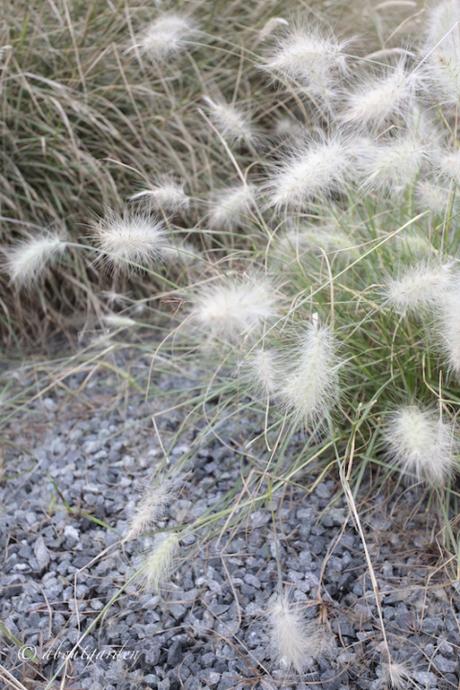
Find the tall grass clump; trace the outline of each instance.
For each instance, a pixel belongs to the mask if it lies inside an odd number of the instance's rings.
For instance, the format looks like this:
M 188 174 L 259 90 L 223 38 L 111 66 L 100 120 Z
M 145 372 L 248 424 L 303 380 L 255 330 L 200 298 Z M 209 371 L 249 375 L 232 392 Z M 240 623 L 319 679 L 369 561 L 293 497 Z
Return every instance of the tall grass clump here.
M 182 372 L 191 386 L 177 386 L 174 402 L 197 427 L 196 446 L 210 433 L 225 437 L 226 422 L 236 417 L 243 421 L 246 437 L 233 446 L 248 465 L 243 484 L 251 500 L 235 506 L 234 495 L 225 496 L 216 515 L 203 518 L 200 527 L 224 517 L 230 521 L 293 482 L 301 483 L 308 469 L 316 473 L 308 488 L 330 471 L 350 498 L 372 477 L 371 487 L 403 481 L 430 495 L 439 521 L 440 545 L 454 555 L 459 547 L 452 524 L 458 517 L 458 429 L 460 358 L 460 279 L 457 187 L 460 183 L 458 124 L 460 57 L 460 24 L 455 0 L 443 0 L 407 23 L 407 3 L 387 3 L 362 15 L 371 23 L 387 4 L 389 13 L 379 16 L 377 36 L 369 28 L 357 37 L 352 19 L 337 5 L 329 20 L 300 13 L 282 3 L 240 5 L 217 3 L 212 13 L 202 5 L 163 11 L 136 5 L 126 14 L 113 9 L 101 20 L 76 8 L 70 25 L 57 19 L 48 7 L 24 28 L 13 16 L 3 77 L 8 95 L 3 208 L 6 297 L 2 309 L 6 338 L 21 338 L 25 312 L 32 309 L 31 282 L 37 273 L 40 308 L 61 331 L 68 328 L 67 315 L 86 305 L 85 318 L 95 330 L 105 318 L 130 332 L 161 322 L 161 338 L 143 337 L 139 346 L 151 356 L 149 396 L 154 394 L 156 364 Z M 284 595 L 273 604 L 269 618 L 274 655 L 280 664 L 302 671 L 309 638 L 302 617 Z M 142 569 L 146 586 L 158 592 L 170 573 L 181 536 L 175 533 L 158 538 Z M 128 532 L 134 538 L 155 521 L 167 496 L 166 490 L 152 502 L 144 498 Z M 388 652 L 387 667 L 397 669 Z M 64 225 L 67 235 L 52 229 Z

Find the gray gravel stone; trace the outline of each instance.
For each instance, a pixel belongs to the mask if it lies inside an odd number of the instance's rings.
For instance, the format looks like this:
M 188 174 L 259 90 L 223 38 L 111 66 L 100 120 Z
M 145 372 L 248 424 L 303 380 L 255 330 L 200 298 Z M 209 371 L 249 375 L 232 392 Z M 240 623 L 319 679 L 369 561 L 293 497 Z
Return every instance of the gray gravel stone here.
M 37 563 L 39 571 L 43 571 L 48 565 L 50 561 L 50 554 L 42 536 L 39 536 L 36 540 L 34 544 L 33 550 Z

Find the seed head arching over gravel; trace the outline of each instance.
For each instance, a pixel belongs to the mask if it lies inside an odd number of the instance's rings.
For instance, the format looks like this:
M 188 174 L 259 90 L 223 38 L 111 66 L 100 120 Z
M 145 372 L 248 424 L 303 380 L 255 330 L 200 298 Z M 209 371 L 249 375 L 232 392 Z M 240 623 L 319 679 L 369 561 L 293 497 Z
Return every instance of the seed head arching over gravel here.
M 433 486 L 439 486 L 445 483 L 451 474 L 454 466 L 454 455 L 455 447 L 453 430 L 451 426 L 442 421 L 435 412 L 412 405 L 403 407 L 394 413 L 387 426 L 386 435 L 388 444 L 395 461 L 400 464 L 403 471 L 411 474 Z

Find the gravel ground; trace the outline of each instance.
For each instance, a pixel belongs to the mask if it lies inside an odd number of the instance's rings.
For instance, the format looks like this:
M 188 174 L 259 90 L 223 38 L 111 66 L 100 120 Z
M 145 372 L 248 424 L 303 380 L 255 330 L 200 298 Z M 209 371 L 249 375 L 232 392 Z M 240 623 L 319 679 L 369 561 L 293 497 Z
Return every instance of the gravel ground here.
M 229 529 L 219 523 L 213 536 L 204 540 L 190 534 L 184 541 L 173 577 L 159 596 L 146 593 L 134 582 L 118 597 L 101 621 L 69 656 L 78 639 L 133 572 L 133 563 L 151 543 L 151 536 L 119 545 L 130 515 L 162 451 L 151 417 L 155 404 L 126 391 L 116 376 L 101 369 L 83 383 L 83 374 L 69 375 L 64 385 L 27 406 L 8 426 L 3 479 L 1 524 L 3 560 L 2 575 L 2 665 L 27 688 L 105 689 L 218 690 L 241 688 L 276 688 L 377 689 L 387 687 L 384 674 L 382 642 L 375 601 L 361 543 L 342 498 L 334 498 L 339 487 L 335 479 L 324 480 L 309 497 L 294 485 Z M 436 569 L 440 554 L 434 538 L 436 520 L 419 490 L 394 489 L 374 500 L 372 511 L 365 502 L 359 510 L 381 592 L 383 616 L 393 659 L 407 664 L 411 679 L 400 687 L 435 689 L 459 688 L 459 582 L 450 582 L 444 569 Z M 202 514 L 239 480 L 244 466 L 232 449 L 245 435 L 244 423 L 226 427 L 224 439 L 213 438 L 195 452 L 187 474 L 159 527 L 182 524 Z M 285 670 L 273 658 L 265 612 L 281 578 L 291 597 L 312 621 L 317 620 L 327 639 L 326 650 L 311 660 L 309 671 L 301 677 Z M 179 411 L 164 416 L 159 423 L 160 438 L 166 443 L 182 420 Z M 194 431 L 182 433 L 170 457 L 172 465 L 191 445 Z M 57 680 L 47 685 L 63 664 Z

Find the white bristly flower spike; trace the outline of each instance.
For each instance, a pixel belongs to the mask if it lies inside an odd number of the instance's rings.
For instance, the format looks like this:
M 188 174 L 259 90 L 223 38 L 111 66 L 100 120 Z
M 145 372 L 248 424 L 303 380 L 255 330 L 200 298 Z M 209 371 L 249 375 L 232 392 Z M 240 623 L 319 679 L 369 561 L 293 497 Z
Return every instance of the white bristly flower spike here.
M 104 323 L 108 326 L 112 328 L 121 329 L 126 329 L 134 327 L 137 325 L 135 320 L 123 315 L 115 313 L 110 313 L 112 314 L 107 314 L 103 317 Z
M 424 51 L 426 58 L 425 66 L 431 89 L 437 95 L 437 99 L 441 98 L 448 105 L 458 105 L 460 98 L 460 5 L 458 0 L 445 0 L 434 5 L 429 14 L 427 28 L 427 36 Z
M 441 181 L 421 180 L 416 187 L 416 200 L 418 208 L 422 211 L 429 210 L 433 213 L 439 215 L 444 214 L 448 210 L 452 195 L 452 191 L 447 187 L 441 184 Z
M 413 260 L 431 259 L 435 255 L 436 251 L 429 238 L 422 232 L 416 230 L 400 233 L 393 238 L 395 244 L 399 255 L 405 255 Z
M 43 274 L 45 270 L 66 249 L 66 243 L 61 237 L 56 234 L 47 234 L 35 237 L 29 237 L 27 240 L 21 241 L 10 247 L 4 250 L 6 257 L 5 266 L 6 270 L 9 274 L 11 281 L 15 283 L 19 286 L 29 286 L 38 280 Z
M 411 671 L 410 667 L 405 663 L 391 661 L 391 662 L 383 665 L 383 679 L 387 687 L 397 690 L 403 690 L 408 687 L 410 687 L 409 682 L 414 686 L 415 684 L 414 671 Z
M 327 35 L 315 29 L 297 28 L 288 31 L 279 39 L 275 48 L 268 56 L 263 68 L 278 78 L 291 80 L 302 86 L 313 96 L 328 100 L 334 91 L 334 84 L 335 78 L 346 70 L 346 57 L 344 53 L 345 43 L 341 43 L 332 35 Z
M 457 0 L 442 0 L 432 7 L 428 16 L 426 32 L 426 46 L 433 48 L 438 44 L 442 44 L 445 38 L 449 36 L 451 29 L 460 23 L 460 8 Z
M 452 284 L 450 290 L 444 293 L 440 309 L 440 334 L 442 345 L 447 357 L 450 368 L 455 372 L 457 376 L 460 376 L 460 320 L 459 316 L 460 312 L 460 282 L 458 278 Z
M 275 121 L 273 129 L 273 134 L 278 137 L 285 139 L 293 139 L 294 142 L 299 140 L 304 134 L 304 129 L 300 122 L 291 116 L 281 116 Z
M 266 321 L 276 315 L 277 296 L 273 286 L 266 278 L 257 276 L 250 276 L 243 278 L 228 278 L 218 283 L 213 283 L 201 289 L 194 297 L 191 317 L 193 322 L 205 338 L 222 338 L 234 341 L 243 336 L 251 334 Z
M 452 277 L 451 264 L 445 264 L 436 266 L 425 263 L 420 263 L 410 268 L 397 279 L 392 279 L 387 283 L 385 294 L 387 301 L 399 312 L 403 314 L 407 312 L 414 311 L 439 304 L 449 288 Z
M 441 486 L 447 481 L 454 468 L 454 435 L 452 426 L 442 421 L 437 412 L 429 409 L 422 409 L 415 405 L 402 407 L 391 416 L 386 428 L 386 439 L 392 458 L 400 467 L 403 473 L 414 474 L 419 480 L 423 480 L 432 486 Z
M 364 82 L 346 97 L 345 108 L 341 118 L 344 122 L 358 126 L 363 125 L 380 127 L 393 116 L 402 114 L 409 109 L 415 93 L 415 80 L 406 70 L 403 63 L 399 63 L 396 67 L 388 69 L 386 74 L 382 77 L 370 79 Z
M 348 145 L 336 137 L 329 140 L 316 142 L 294 147 L 265 185 L 269 205 L 279 207 L 299 207 L 316 198 L 335 192 L 345 191 L 352 169 L 352 158 Z
M 277 387 L 277 359 L 274 350 L 257 349 L 251 355 L 248 363 L 248 367 L 250 375 L 250 384 L 257 390 L 266 395 L 274 393 Z
M 242 185 L 219 190 L 211 199 L 209 215 L 209 223 L 211 227 L 222 230 L 235 228 L 240 226 L 245 216 L 249 214 L 255 203 L 255 188 L 251 185 L 242 184 Z
M 101 251 L 103 261 L 119 269 L 126 269 L 149 265 L 152 261 L 161 260 L 163 250 L 167 245 L 165 231 L 161 222 L 152 219 L 147 215 L 139 213 L 125 213 L 121 215 L 109 212 L 95 227 L 95 238 Z
M 128 540 L 135 539 L 153 525 L 157 520 L 161 518 L 171 497 L 171 480 L 164 479 L 148 486 L 143 495 L 129 523 L 125 539 Z
M 289 22 L 285 19 L 281 17 L 271 17 L 265 24 L 259 32 L 258 42 L 266 40 L 272 33 L 281 27 L 285 27 L 289 26 Z
M 166 178 L 150 189 L 141 190 L 130 197 L 130 201 L 146 200 L 153 209 L 174 212 L 187 209 L 189 205 L 189 197 L 185 194 L 183 185 L 182 185 L 171 179 Z
M 170 241 L 167 246 L 162 251 L 162 258 L 167 264 L 171 266 L 175 265 L 182 268 L 185 265 L 191 265 L 201 260 L 202 258 L 200 252 L 189 242 L 177 242 Z
M 335 645 L 333 638 L 326 630 L 324 626 L 315 621 L 306 621 L 297 607 L 290 601 L 286 593 L 276 597 L 269 608 L 268 614 L 270 629 L 271 646 L 275 657 L 282 668 L 287 669 L 294 668 L 299 674 L 311 666 L 316 658 L 320 655 L 329 655 Z
M 342 252 L 347 254 L 354 251 L 353 240 L 337 227 L 330 225 L 319 226 L 312 225 L 289 230 L 281 235 L 274 244 L 274 258 L 279 261 L 289 264 L 296 260 L 301 260 L 305 255 L 310 256 L 311 252 L 315 254 Z
M 160 588 L 170 576 L 172 570 L 174 557 L 176 554 L 179 544 L 179 538 L 177 534 L 173 532 L 171 533 L 158 535 L 156 539 L 152 550 L 145 560 L 140 570 L 140 574 L 143 578 L 146 589 L 155 592 L 159 592 Z
M 208 107 L 211 120 L 224 138 L 231 142 L 239 143 L 243 142 L 248 143 L 252 141 L 254 137 L 254 132 L 252 124 L 248 116 L 234 105 L 227 103 L 222 100 L 217 101 L 205 96 L 203 99 Z
M 284 371 L 280 373 L 280 380 L 279 395 L 286 407 L 294 413 L 297 418 L 307 424 L 319 421 L 327 417 L 338 396 L 339 391 L 338 380 L 339 363 L 337 358 L 334 337 L 329 327 L 318 323 L 316 317 L 306 329 L 297 348 L 289 355 L 289 359 Z
M 428 156 L 425 144 L 416 136 L 410 134 L 379 143 L 368 141 L 366 143 L 362 142 L 357 158 L 357 163 L 363 177 L 363 186 L 370 191 L 399 193 L 408 187 L 416 178 Z
M 299 674 L 305 669 L 307 653 L 309 642 L 305 629 L 305 621 L 297 609 L 293 608 L 286 595 L 277 598 L 272 604 L 269 612 L 271 641 L 273 650 L 277 658 L 279 664 L 287 668 L 293 667 Z
M 460 185 L 460 150 L 456 150 L 452 151 L 445 151 L 439 156 L 435 162 L 440 173 L 444 179 L 451 180 L 457 185 Z
M 162 61 L 185 49 L 196 32 L 196 26 L 194 21 L 190 17 L 176 13 L 166 13 L 159 16 L 143 31 L 136 38 L 136 47 L 144 54 L 156 61 Z

